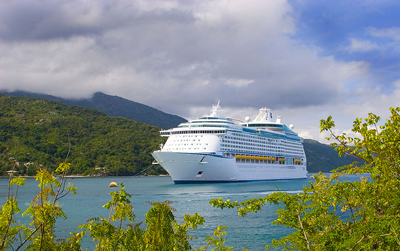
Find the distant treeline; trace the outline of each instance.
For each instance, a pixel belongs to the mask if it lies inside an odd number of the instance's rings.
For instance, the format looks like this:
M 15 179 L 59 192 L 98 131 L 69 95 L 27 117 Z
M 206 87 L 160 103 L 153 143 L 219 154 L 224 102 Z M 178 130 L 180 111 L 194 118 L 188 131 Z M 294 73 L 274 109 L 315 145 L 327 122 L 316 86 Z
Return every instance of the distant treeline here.
M 120 117 L 110 117 L 99 111 L 76 106 L 68 106 L 59 102 L 41 99 L 0 95 L 0 175 L 7 175 L 7 172 L 14 164 L 19 175 L 35 175 L 38 164 L 54 170 L 68 155 L 68 160 L 72 165 L 71 173 L 86 175 L 90 174 L 127 175 L 132 175 L 140 173 L 155 174 L 166 173 L 160 166 L 152 166 L 153 159 L 150 153 L 158 148 L 163 141 L 159 134 L 160 128 Z

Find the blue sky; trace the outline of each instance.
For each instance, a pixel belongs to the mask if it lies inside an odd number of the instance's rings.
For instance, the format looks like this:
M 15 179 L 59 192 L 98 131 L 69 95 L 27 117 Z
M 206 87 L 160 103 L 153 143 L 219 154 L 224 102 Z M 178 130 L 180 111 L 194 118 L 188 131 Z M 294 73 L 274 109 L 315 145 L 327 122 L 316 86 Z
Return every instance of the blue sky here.
M 355 117 L 366 117 L 369 111 L 387 118 L 389 114 L 389 107 L 399 107 L 400 93 L 400 34 L 399 1 L 377 1 L 233 0 L 56 0 L 52 1 L 30 0 L 0 1 L 0 90 L 22 90 L 70 98 L 87 98 L 98 91 L 136 101 L 188 119 L 201 116 L 209 112 L 209 108 L 219 100 L 224 110 L 222 115 L 243 119 L 247 116 L 255 117 L 259 108 L 267 107 L 283 117 L 283 123 L 295 124 L 295 130 L 302 137 L 323 141 L 326 135 L 318 133 L 319 120 L 332 114 L 337 123 L 337 133 L 348 132 Z
M 385 86 L 385 91 L 389 92 L 393 90 L 391 83 L 400 79 L 400 71 L 396 70 L 400 66 L 399 62 L 400 42 L 400 18 L 399 14 L 400 8 L 400 1 L 290 1 L 296 13 L 298 13 L 298 23 L 300 27 L 297 34 L 295 34 L 294 39 L 301 41 L 305 44 L 312 44 L 322 48 L 320 55 L 325 56 L 333 55 L 337 60 L 352 61 L 366 61 L 370 63 L 371 67 L 371 73 L 379 77 L 380 83 Z

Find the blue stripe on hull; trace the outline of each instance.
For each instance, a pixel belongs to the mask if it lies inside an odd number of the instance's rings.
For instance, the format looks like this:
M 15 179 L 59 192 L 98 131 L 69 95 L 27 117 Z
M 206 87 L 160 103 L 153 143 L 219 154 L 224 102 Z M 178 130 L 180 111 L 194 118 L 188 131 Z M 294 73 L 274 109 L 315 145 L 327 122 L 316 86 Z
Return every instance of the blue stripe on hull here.
M 174 180 L 174 184 L 190 184 L 209 183 L 234 183 L 253 182 L 262 182 L 281 181 L 285 181 L 300 180 L 304 180 L 308 178 L 297 178 L 295 179 L 271 179 L 253 180 L 236 180 L 232 181 L 224 180 Z

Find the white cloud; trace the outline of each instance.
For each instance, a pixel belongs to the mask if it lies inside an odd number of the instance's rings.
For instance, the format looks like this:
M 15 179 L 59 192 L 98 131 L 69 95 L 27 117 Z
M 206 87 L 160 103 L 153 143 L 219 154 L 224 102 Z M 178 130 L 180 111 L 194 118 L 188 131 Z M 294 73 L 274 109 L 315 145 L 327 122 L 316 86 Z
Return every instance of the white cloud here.
M 377 44 L 367 40 L 361 40 L 354 38 L 350 38 L 350 45 L 347 47 L 343 49 L 350 52 L 366 52 L 379 49 L 379 47 Z
M 382 29 L 380 29 L 373 27 L 369 27 L 368 26 L 367 31 L 371 36 L 379 37 L 390 38 L 396 41 L 400 41 L 400 27 L 394 27 Z
M 226 79 L 225 82 L 227 85 L 231 85 L 237 87 L 239 87 L 246 86 L 254 82 L 254 80 L 242 79 Z

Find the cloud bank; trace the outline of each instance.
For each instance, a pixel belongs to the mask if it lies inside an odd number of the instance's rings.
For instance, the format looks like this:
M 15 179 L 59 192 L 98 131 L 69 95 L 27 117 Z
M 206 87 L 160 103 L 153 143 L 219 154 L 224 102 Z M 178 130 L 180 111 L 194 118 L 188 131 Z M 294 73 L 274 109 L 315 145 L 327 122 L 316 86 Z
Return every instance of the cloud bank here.
M 219 99 L 228 112 L 241 116 L 244 111 L 253 111 L 264 106 L 287 112 L 297 122 L 296 114 L 309 112 L 308 117 L 321 116 L 326 111 L 346 113 L 347 109 L 343 104 L 358 105 L 370 98 L 369 90 L 379 91 L 379 95 L 386 95 L 391 101 L 399 87 L 396 83 L 392 85 L 392 93 L 381 93 L 374 81 L 377 77 L 371 72 L 371 62 L 362 59 L 346 60 L 338 58 L 334 55 L 324 55 L 322 47 L 307 43 L 297 37 L 302 28 L 301 14 L 293 8 L 293 2 L 282 0 L 271 1 L 245 0 L 231 1 L 177 0 L 165 1 L 115 0 L 99 1 L 57 0 L 53 1 L 23 0 L 21 1 L 0 1 L 0 89 L 29 91 L 49 94 L 69 98 L 86 98 L 98 91 L 119 96 L 188 118 L 203 115 L 194 113 L 209 107 Z M 373 41 L 349 36 L 351 43 L 347 48 L 349 52 L 366 52 L 376 49 L 380 46 Z M 386 37 L 398 41 L 398 28 L 381 29 L 370 27 L 364 29 L 372 37 Z M 315 129 L 306 129 L 306 123 L 298 118 L 305 136 Z M 358 113 L 350 112 L 350 116 Z

